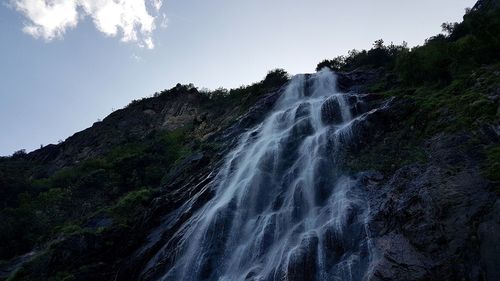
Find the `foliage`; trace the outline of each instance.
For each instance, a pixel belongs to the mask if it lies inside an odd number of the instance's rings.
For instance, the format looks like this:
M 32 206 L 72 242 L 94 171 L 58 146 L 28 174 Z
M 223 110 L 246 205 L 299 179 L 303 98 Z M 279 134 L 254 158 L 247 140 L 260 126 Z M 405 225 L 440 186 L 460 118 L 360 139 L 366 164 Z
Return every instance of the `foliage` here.
M 415 86 L 425 83 L 440 83 L 447 84 L 474 69 L 484 64 L 489 64 L 500 59 L 500 9 L 491 11 L 474 10 L 467 13 L 464 17 L 464 21 L 460 23 L 443 23 L 442 28 L 445 33 L 429 38 L 424 45 L 408 49 L 405 42 L 400 46 L 391 44 L 386 47 L 382 40 L 377 40 L 372 49 L 359 51 L 355 50 L 350 51 L 347 56 L 339 56 L 333 59 L 320 62 L 317 67 L 317 71 L 324 67 L 328 67 L 335 71 L 349 71 L 359 68 L 383 68 L 387 71 L 393 71 L 405 85 Z
M 365 50 L 359 51 L 354 49 L 348 52 L 348 56 L 339 56 L 329 60 L 325 60 L 319 63 L 315 69 L 318 71 L 326 66 L 334 71 L 350 71 L 359 68 L 377 68 L 381 67 L 388 68 L 392 68 L 398 55 L 408 51 L 406 41 L 401 45 L 394 45 L 392 42 L 389 46 L 384 45 L 384 41 L 381 39 L 374 42 L 373 48 L 367 51 Z
M 134 141 L 117 146 L 107 154 L 99 158 L 86 160 L 74 166 L 66 167 L 56 172 L 48 178 L 34 179 L 28 175 L 38 166 L 24 159 L 12 158 L 0 159 L 0 190 L 7 200 L 3 200 L 4 207 L 0 210 L 0 239 L 5 242 L 0 245 L 0 258 L 4 259 L 27 252 L 32 249 L 34 245 L 42 243 L 61 233 L 72 233 L 81 229 L 80 224 L 97 210 L 109 207 L 110 211 L 118 221 L 127 222 L 137 211 L 133 205 L 142 203 L 152 193 L 147 187 L 158 187 L 163 177 L 178 159 L 190 152 L 186 140 L 188 129 L 180 129 L 169 132 L 154 132 L 143 141 Z
M 425 46 L 414 48 L 410 51 L 404 52 L 396 58 L 396 72 L 406 84 L 414 85 L 429 81 L 443 81 L 448 82 L 451 78 L 446 68 L 451 64 L 450 51 L 449 53 L 450 46 L 445 40 L 444 36 L 437 36 L 427 41 L 428 42 Z
M 427 156 L 424 151 L 418 145 L 417 139 L 413 136 L 410 128 L 406 128 L 399 131 L 388 133 L 383 140 L 377 141 L 373 146 L 369 146 L 356 153 L 349 154 L 349 158 L 347 160 L 347 167 L 352 171 L 358 171 L 375 170 L 383 172 L 390 172 L 397 168 L 409 163 L 422 162 L 427 161 Z
M 241 86 L 241 87 L 229 90 L 222 88 L 217 89 L 213 91 L 207 91 L 203 93 L 211 99 L 203 106 L 210 109 L 217 109 L 222 111 L 226 109 L 230 109 L 239 106 L 240 108 L 240 113 L 247 109 L 251 105 L 262 95 L 276 90 L 283 86 L 289 79 L 288 73 L 282 69 L 276 69 L 268 72 L 265 78 L 261 81 L 248 86 Z
M 326 66 L 338 71 L 348 71 L 354 68 L 365 68 L 382 67 L 387 76 L 398 77 L 391 84 L 383 78 L 369 88 L 386 96 L 396 96 L 413 103 L 412 109 L 407 111 L 408 115 L 397 121 L 397 126 L 359 153 L 352 154 L 347 164 L 352 170 L 375 169 L 388 172 L 405 163 L 425 161 L 425 152 L 420 148 L 423 141 L 441 133 L 478 132 L 487 124 L 493 124 L 498 121 L 500 116 L 497 96 L 500 86 L 500 9 L 487 11 L 481 10 L 471 10 L 467 12 L 462 23 L 445 23 L 442 27 L 445 33 L 429 38 L 424 45 L 409 49 L 403 46 L 384 58 L 385 64 L 376 63 L 375 57 L 370 56 L 375 49 L 387 49 L 382 42 L 377 42 L 372 50 L 366 51 L 351 51 L 347 57 L 341 57 L 321 62 L 317 68 Z M 483 151 L 486 156 L 484 164 L 485 176 L 497 182 L 499 166 L 498 147 L 484 144 L 475 146 L 479 151 Z
M 20 149 L 22 150 L 19 150 L 13 153 L 12 157 L 17 158 L 21 158 L 27 154 L 25 149 Z
M 131 222 L 140 218 L 141 213 L 145 211 L 147 204 L 150 200 L 152 195 L 152 189 L 144 188 L 139 190 L 130 192 L 126 194 L 119 199 L 116 204 L 111 207 L 110 210 L 111 214 L 120 222 L 126 224 Z
M 462 23 L 444 24 L 443 27 L 449 35 L 439 35 L 427 40 L 424 46 L 413 48 L 411 51 L 402 53 L 397 59 L 395 70 L 406 84 L 412 85 L 416 85 L 427 82 L 451 83 L 452 80 L 457 78 L 484 64 L 489 64 L 500 59 L 500 10 L 485 13 L 477 11 L 473 11 L 464 16 L 464 20 Z

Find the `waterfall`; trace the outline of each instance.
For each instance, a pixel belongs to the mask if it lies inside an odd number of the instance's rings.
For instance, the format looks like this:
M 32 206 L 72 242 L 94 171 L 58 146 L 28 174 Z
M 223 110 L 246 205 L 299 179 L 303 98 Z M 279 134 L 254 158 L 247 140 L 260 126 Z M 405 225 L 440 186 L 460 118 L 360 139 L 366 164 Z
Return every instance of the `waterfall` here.
M 235 149 L 229 153 L 214 182 L 215 196 L 183 224 L 170 240 L 167 251 L 171 252 L 172 257 L 156 280 L 188 281 L 203 280 L 233 281 L 310 280 L 362 280 L 369 267 L 370 255 L 365 226 L 367 206 L 362 189 L 355 179 L 347 175 L 342 168 L 347 148 L 356 132 L 357 124 L 369 113 L 365 108 L 362 95 L 339 92 L 336 87 L 336 75 L 327 70 L 323 70 L 315 74 L 295 76 L 289 83 L 272 110 L 262 123 L 244 133 Z M 160 258 L 156 257 L 150 261 L 149 267 L 153 267 Z

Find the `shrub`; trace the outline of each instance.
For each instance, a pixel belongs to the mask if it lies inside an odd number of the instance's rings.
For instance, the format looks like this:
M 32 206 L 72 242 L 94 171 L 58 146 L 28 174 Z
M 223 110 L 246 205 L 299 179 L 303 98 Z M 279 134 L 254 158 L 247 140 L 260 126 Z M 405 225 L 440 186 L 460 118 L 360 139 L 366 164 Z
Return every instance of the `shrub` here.
M 113 215 L 118 221 L 124 224 L 130 224 L 130 222 L 140 219 L 140 215 L 146 208 L 151 198 L 152 194 L 152 190 L 148 188 L 144 188 L 139 190 L 130 192 L 125 195 L 119 199 L 115 205 L 110 208 L 110 211 Z
M 334 71 L 350 71 L 359 68 L 378 68 L 382 67 L 387 68 L 393 68 L 396 58 L 399 54 L 408 50 L 406 42 L 401 45 L 394 45 L 392 42 L 389 46 L 384 45 L 384 41 L 381 39 L 374 42 L 373 48 L 367 51 L 365 50 L 359 51 L 354 49 L 348 52 L 348 56 L 338 56 L 330 60 L 324 60 L 317 65 L 316 70 L 318 71 L 325 67 L 327 67 Z

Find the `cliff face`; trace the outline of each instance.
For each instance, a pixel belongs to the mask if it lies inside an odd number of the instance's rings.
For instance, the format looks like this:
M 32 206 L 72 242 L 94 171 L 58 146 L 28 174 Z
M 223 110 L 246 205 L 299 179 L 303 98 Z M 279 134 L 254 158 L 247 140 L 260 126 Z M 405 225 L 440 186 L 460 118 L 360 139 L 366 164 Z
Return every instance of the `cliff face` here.
M 290 81 L 283 71 L 272 72 L 260 83 L 226 92 L 201 93 L 191 85 L 180 85 L 149 98 L 134 102 L 60 144 L 48 146 L 29 154 L 0 159 L 0 193 L 3 207 L 0 212 L 0 279 L 23 280 L 219 280 L 221 276 L 232 276 L 228 280 L 419 280 L 499 280 L 500 202 L 499 175 L 500 163 L 500 75 L 498 34 L 498 1 L 478 1 L 472 12 L 447 36 L 435 36 L 423 46 L 410 51 L 404 47 L 378 45 L 367 52 L 360 52 L 326 65 L 338 69 L 336 84 L 327 71 L 297 76 Z
M 494 280 L 499 277 L 498 272 L 489 257 L 494 256 L 498 257 L 498 249 L 486 249 L 484 245 L 490 245 L 500 237 L 492 232 L 481 230 L 488 222 L 490 216 L 498 216 L 495 204 L 499 204 L 491 185 L 481 175 L 474 149 L 454 149 L 469 140 L 469 135 L 438 135 L 426 142 L 425 146 L 430 159 L 426 164 L 411 164 L 399 169 L 385 180 L 380 180 L 380 174 L 366 174 L 370 195 L 370 208 L 373 216 L 368 226 L 374 238 L 375 249 L 383 254 L 374 266 L 374 280 L 425 280 L 429 279 L 454 280 Z
M 394 166 L 384 172 L 370 171 L 351 172 L 354 190 L 361 190 L 368 206 L 365 221 L 366 232 L 358 233 L 356 220 L 362 210 L 355 206 L 348 208 L 345 233 L 327 234 L 329 255 L 340 260 L 363 247 L 364 243 L 369 243 L 370 255 L 359 252 L 359 259 L 349 266 L 352 275 L 348 278 L 340 273 L 330 272 L 331 276 L 343 276 L 349 280 L 449 280 L 495 280 L 500 277 L 495 265 L 500 253 L 495 245 L 500 236 L 495 230 L 499 227 L 498 214 L 498 185 L 484 177 L 482 164 L 484 157 L 480 146 L 498 143 L 498 135 L 486 129 L 482 131 L 454 133 L 439 133 L 423 140 L 418 145 L 425 159 L 409 161 L 401 166 Z M 214 187 L 218 182 L 210 171 L 222 169 L 218 164 L 192 177 L 197 179 L 181 188 L 190 192 L 196 200 L 168 214 L 149 239 L 133 256 L 122 278 L 133 275 L 132 279 L 151 280 L 174 278 L 170 271 L 178 257 L 176 235 L 200 208 L 215 198 Z M 405 129 L 401 122 L 406 123 L 413 113 L 412 100 L 404 97 L 390 98 L 369 93 L 365 97 L 365 110 L 371 111 L 350 135 L 348 153 L 355 154 L 364 153 L 378 142 L 402 141 L 391 134 Z M 301 253 L 295 265 L 290 259 L 286 271 L 287 280 L 317 280 L 316 274 L 320 267 L 314 255 L 317 246 L 324 238 L 320 234 L 318 242 L 313 239 L 300 244 Z M 374 72 L 359 71 L 339 75 L 339 81 L 347 92 L 361 93 L 381 77 Z M 361 265 L 355 265 L 369 256 L 368 268 L 364 273 Z M 224 235 L 224 223 L 219 221 L 220 235 Z M 388 155 L 380 154 L 378 160 L 383 161 Z M 261 274 L 257 269 L 248 276 Z M 327 177 L 326 170 L 317 177 Z M 403 157 L 403 153 L 389 157 Z M 346 234 L 350 237 L 346 239 L 342 237 Z M 332 153 L 331 158 L 339 157 Z M 369 166 L 376 163 L 364 163 Z M 275 277 L 280 278 L 277 271 Z
M 486 128 L 474 132 L 440 133 L 419 141 L 415 153 L 423 153 L 417 158 L 408 158 L 406 164 L 384 168 L 378 171 L 361 168 L 353 159 L 347 158 L 345 165 L 352 166 L 349 173 L 357 189 L 361 190 L 367 203 L 366 224 L 366 238 L 370 245 L 370 261 L 365 276 L 368 280 L 497 280 L 499 276 L 495 264 L 498 259 L 498 195 L 495 184 L 483 176 L 484 155 L 480 146 L 498 143 L 498 134 Z M 161 105 L 158 101 L 132 104 L 129 114 L 118 112 L 103 121 L 103 126 L 119 127 L 131 122 L 140 126 L 125 126 L 128 133 L 145 136 L 153 123 L 165 130 L 175 130 L 175 127 L 164 128 L 164 118 L 183 119 L 186 115 L 193 134 L 219 146 L 201 148 L 185 156 L 163 177 L 161 186 L 132 227 L 121 228 L 116 226 L 117 219 L 104 213 L 90 218 L 86 223 L 86 230 L 69 233 L 52 242 L 49 248 L 41 248 L 26 258 L 15 260 L 3 268 L 12 270 L 24 264 L 16 276 L 22 280 L 34 280 L 35 276 L 69 276 L 78 280 L 156 280 L 172 262 L 174 252 L 167 247 L 173 237 L 193 215 L 214 198 L 215 175 L 222 167 L 225 155 L 236 146 L 240 136 L 263 120 L 284 93 L 284 88 L 260 96 L 245 113 L 221 115 L 211 120 L 231 119 L 230 125 L 223 128 L 210 122 L 210 117 L 200 122 L 198 115 L 205 110 L 199 95 L 183 100 L 173 99 Z M 369 93 L 368 89 L 383 78 L 381 71 L 358 71 L 339 75 L 339 87 L 346 92 L 364 94 L 365 109 L 382 108 L 367 117 L 350 143 L 349 155 L 366 155 L 380 143 L 400 142 L 402 137 L 393 135 L 412 126 L 408 123 L 414 113 L 415 101 L 408 97 L 392 97 Z M 349 252 L 351 242 L 334 240 L 333 256 Z M 388 157 L 405 157 L 403 150 L 400 155 L 379 154 L 376 160 L 362 160 L 365 167 L 377 167 L 377 160 L 383 161 Z M 103 135 L 87 133 L 103 127 L 94 127 L 67 140 L 75 142 L 78 138 L 103 137 Z M 299 269 L 288 272 L 290 280 L 300 279 L 303 273 Z M 316 268 L 315 259 L 306 259 L 300 262 L 306 268 Z M 104 146 L 94 146 L 93 151 L 104 151 Z M 176 112 L 181 114 L 164 114 L 160 112 Z M 28 157 L 42 154 L 39 150 Z M 161 258 L 152 260 L 161 251 Z M 156 113 L 162 117 L 153 118 Z M 133 116 L 130 122 L 126 116 Z
M 99 157 L 107 153 L 115 146 L 136 140 L 145 140 L 152 132 L 163 131 L 173 131 L 196 124 L 193 134 L 197 137 L 206 138 L 208 134 L 218 130 L 238 117 L 241 105 L 226 109 L 215 109 L 206 107 L 210 102 L 209 98 L 189 86 L 178 85 L 177 87 L 151 98 L 135 101 L 125 108 L 115 111 L 103 120 L 95 123 L 92 127 L 77 133 L 58 145 L 50 145 L 29 154 L 29 159 L 42 162 L 52 166 L 52 170 L 56 170 L 66 166 L 73 165 L 83 160 Z

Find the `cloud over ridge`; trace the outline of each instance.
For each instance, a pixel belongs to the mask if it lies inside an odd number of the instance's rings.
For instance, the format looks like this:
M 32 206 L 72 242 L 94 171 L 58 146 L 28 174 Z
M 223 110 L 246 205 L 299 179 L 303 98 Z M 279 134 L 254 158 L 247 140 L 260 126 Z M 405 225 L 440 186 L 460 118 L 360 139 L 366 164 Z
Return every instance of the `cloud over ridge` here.
M 152 33 L 156 28 L 155 21 L 159 16 L 159 12 L 163 4 L 162 0 L 12 0 L 13 7 L 25 16 L 28 20 L 23 29 L 24 32 L 31 35 L 36 38 L 42 38 L 49 41 L 55 38 L 62 38 L 66 31 L 77 26 L 78 22 L 88 16 L 91 17 L 94 24 L 98 30 L 106 35 L 111 37 L 120 36 L 123 42 L 137 42 L 140 47 L 145 47 L 149 49 L 154 48 Z

